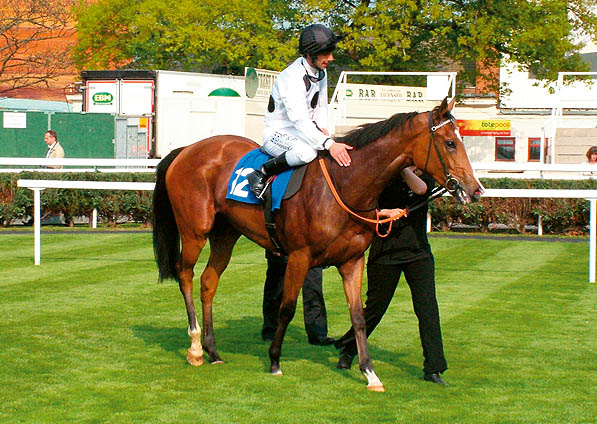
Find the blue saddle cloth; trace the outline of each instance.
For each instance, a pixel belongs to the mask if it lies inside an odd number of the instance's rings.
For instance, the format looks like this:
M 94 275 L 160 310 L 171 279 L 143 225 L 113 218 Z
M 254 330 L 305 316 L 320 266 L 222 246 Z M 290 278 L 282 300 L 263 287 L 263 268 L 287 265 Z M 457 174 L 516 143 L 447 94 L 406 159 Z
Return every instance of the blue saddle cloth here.
M 247 176 L 256 169 L 259 169 L 264 162 L 272 157 L 264 153 L 260 149 L 255 149 L 243 156 L 237 164 L 230 178 L 226 198 L 232 200 L 244 203 L 255 204 L 263 203 L 250 191 Z M 272 184 L 272 210 L 276 210 L 280 208 L 281 202 L 291 177 L 293 169 L 289 169 L 277 175 Z

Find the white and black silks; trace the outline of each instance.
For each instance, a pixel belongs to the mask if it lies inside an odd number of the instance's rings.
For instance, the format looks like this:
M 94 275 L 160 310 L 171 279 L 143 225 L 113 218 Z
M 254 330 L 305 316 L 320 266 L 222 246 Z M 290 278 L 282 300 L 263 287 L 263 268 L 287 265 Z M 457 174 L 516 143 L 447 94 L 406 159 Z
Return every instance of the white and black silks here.
M 328 124 L 327 95 L 327 74 L 323 71 L 319 71 L 308 64 L 305 58 L 301 57 L 279 74 L 273 86 L 265 118 L 264 141 L 263 150 L 273 156 L 277 156 L 286 151 L 289 164 L 293 166 L 310 162 L 317 156 L 317 150 L 327 149 L 334 141 L 322 132 L 320 128 L 327 128 Z

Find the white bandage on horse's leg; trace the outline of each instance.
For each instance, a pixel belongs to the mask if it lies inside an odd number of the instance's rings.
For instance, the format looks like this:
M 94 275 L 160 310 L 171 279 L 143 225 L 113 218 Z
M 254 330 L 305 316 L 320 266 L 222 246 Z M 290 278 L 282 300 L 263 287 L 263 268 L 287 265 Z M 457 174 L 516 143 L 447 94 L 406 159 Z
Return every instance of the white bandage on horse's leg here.
M 382 383 L 373 370 L 368 370 L 363 372 L 363 373 L 367 379 L 368 382 L 367 389 L 373 391 L 383 392 L 386 390 L 385 389 Z
M 201 340 L 201 330 L 196 320 L 195 322 L 195 328 L 193 331 L 189 326 L 188 330 L 188 334 L 191 339 L 191 346 L 188 350 L 187 355 L 187 361 L 192 365 L 201 365 L 203 362 L 203 350 Z

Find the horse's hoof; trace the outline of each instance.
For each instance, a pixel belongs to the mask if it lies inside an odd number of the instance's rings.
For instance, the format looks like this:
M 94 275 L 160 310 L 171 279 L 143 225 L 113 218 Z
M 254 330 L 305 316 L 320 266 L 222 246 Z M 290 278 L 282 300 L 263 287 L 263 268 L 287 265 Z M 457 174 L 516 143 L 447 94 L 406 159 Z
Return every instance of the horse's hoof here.
M 194 355 L 190 352 L 188 352 L 186 358 L 188 363 L 193 366 L 199 366 L 203 364 L 204 360 L 203 361 L 203 356 L 198 356 Z
M 270 374 L 280 376 L 282 375 L 282 372 L 280 366 L 277 364 L 272 364 L 270 368 Z
M 384 388 L 383 384 L 381 385 L 369 385 L 367 386 L 367 390 L 371 391 L 380 392 L 385 392 L 385 388 Z

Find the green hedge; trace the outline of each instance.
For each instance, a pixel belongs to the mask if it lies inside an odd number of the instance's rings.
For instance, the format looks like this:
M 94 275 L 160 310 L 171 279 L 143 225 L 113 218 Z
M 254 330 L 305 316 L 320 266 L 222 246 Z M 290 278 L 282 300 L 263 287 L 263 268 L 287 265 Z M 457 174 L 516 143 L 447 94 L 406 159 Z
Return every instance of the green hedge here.
M 491 224 L 504 224 L 517 232 L 525 232 L 525 225 L 536 225 L 538 216 L 542 217 L 543 231 L 547 234 L 577 234 L 584 233 L 589 222 L 589 202 L 581 199 L 553 199 L 483 198 L 479 202 L 466 205 L 461 205 L 450 198 L 445 197 L 430 204 L 433 225 L 445 230 L 457 224 L 463 224 L 476 227 L 481 231 L 488 231 Z M 58 215 L 63 214 L 68 222 L 71 217 L 84 216 L 91 216 L 93 208 L 97 208 L 99 219 L 104 222 L 114 224 L 120 220 L 148 223 L 151 221 L 151 191 L 46 189 L 41 192 L 42 215 Z M 0 174 L 0 224 L 5 225 L 16 219 L 26 219 L 32 215 L 33 198 L 31 190 L 15 186 L 18 179 L 49 179 L 107 181 L 153 182 L 155 178 L 154 173 L 80 173 L 64 174 L 29 172 L 22 172 L 17 174 Z M 486 178 L 481 181 L 486 188 L 559 189 L 597 189 L 597 180 L 566 180 L 520 179 L 502 178 L 496 179 Z
M 504 224 L 514 231 L 524 233 L 526 225 L 537 225 L 538 217 L 542 216 L 542 225 L 544 234 L 580 234 L 584 233 L 589 222 L 589 202 L 582 199 L 539 199 L 517 198 L 482 198 L 479 202 L 466 205 L 462 205 L 450 198 L 441 198 L 430 205 L 433 225 L 443 229 L 448 229 L 457 223 L 476 227 L 481 231 L 488 231 L 490 224 Z M 560 180 L 493 178 L 482 179 L 483 184 L 486 188 L 501 189 L 597 189 L 597 180 Z
M 62 214 L 67 222 L 72 222 L 71 218 L 81 216 L 91 216 L 93 209 L 97 208 L 99 220 L 115 225 L 118 220 L 123 220 L 147 223 L 151 222 L 151 191 L 62 189 L 43 189 L 41 193 L 41 204 L 42 216 Z M 155 175 L 151 173 L 73 173 L 65 174 L 30 172 L 0 174 L 0 223 L 5 226 L 17 219 L 25 220 L 33 214 L 33 197 L 30 189 L 17 187 L 17 179 L 55 179 L 77 181 L 114 181 L 137 182 L 155 182 Z

